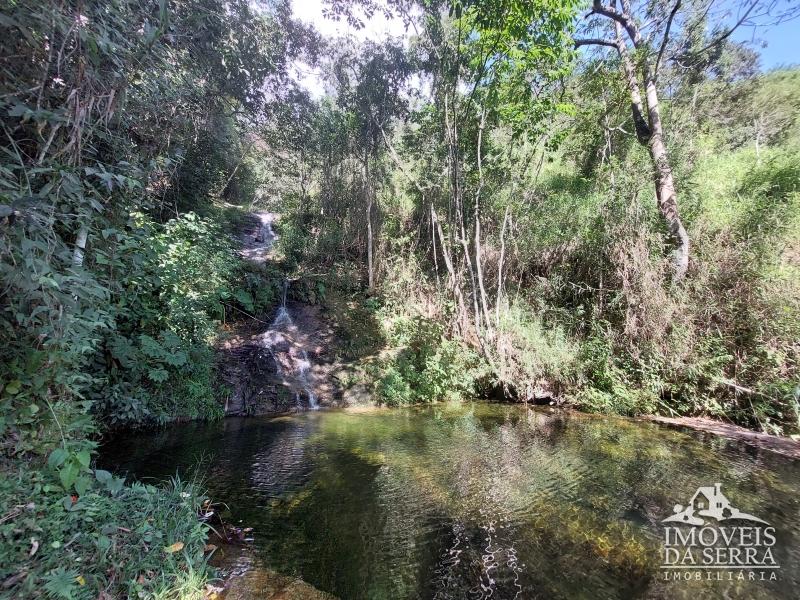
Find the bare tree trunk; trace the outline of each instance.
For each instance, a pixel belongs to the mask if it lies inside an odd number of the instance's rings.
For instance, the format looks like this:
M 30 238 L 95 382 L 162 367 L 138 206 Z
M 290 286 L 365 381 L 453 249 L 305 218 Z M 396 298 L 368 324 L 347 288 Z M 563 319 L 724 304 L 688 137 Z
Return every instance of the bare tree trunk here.
M 444 236 L 440 221 L 431 203 L 431 217 L 439 237 L 441 250 L 449 278 L 451 290 L 457 302 L 459 313 L 457 321 L 463 328 L 465 320 L 468 320 L 468 315 L 462 291 L 458 281 L 456 275 L 446 238 Z
M 74 267 L 82 267 L 84 260 L 85 249 L 88 237 L 88 225 L 81 225 L 75 243 L 72 261 Z
M 469 250 L 468 244 L 462 228 L 461 244 L 463 252 L 463 259 L 467 266 L 467 270 L 469 274 L 472 293 L 473 305 L 474 323 L 476 334 L 480 339 L 481 335 L 481 329 L 482 314 L 479 307 L 478 292 L 476 282 L 476 278 Z
M 373 235 L 371 214 L 372 210 L 372 203 L 373 205 L 371 194 L 367 206 L 366 216 L 367 220 L 367 251 L 368 273 L 368 288 L 371 293 L 374 288 L 374 277 L 373 254 Z
M 503 271 L 505 255 L 505 236 L 506 228 L 509 217 L 509 206 L 506 206 L 505 214 L 501 231 L 500 242 L 501 246 L 498 267 L 498 274 L 497 289 L 495 305 L 495 323 L 497 328 L 499 328 L 499 319 L 503 285 Z
M 620 55 L 632 104 L 633 117 L 638 141 L 643 145 L 647 145 L 653 166 L 653 173 L 658 208 L 666 223 L 670 235 L 673 239 L 675 246 L 673 261 L 674 280 L 679 281 L 683 279 L 688 268 L 689 248 L 689 238 L 678 213 L 677 194 L 665 144 L 658 97 L 655 80 L 645 58 L 642 65 L 646 86 L 647 110 L 647 122 L 645 123 L 642 114 L 643 104 L 637 76 L 623 37 L 623 29 L 619 22 L 615 21 L 616 41 L 617 49 Z M 638 42 L 638 30 L 634 38 L 634 45 Z
M 444 108 L 446 136 L 448 147 L 448 163 L 451 184 L 450 197 L 451 229 L 462 248 L 463 254 L 462 258 L 467 267 L 472 294 L 473 306 L 473 320 L 476 336 L 481 340 L 481 318 L 475 274 L 468 245 L 466 234 L 462 193 L 459 169 L 458 142 L 458 135 L 457 122 L 449 117 L 451 109 L 455 115 L 455 107 L 448 102 L 447 94 L 444 96 L 445 104 Z M 459 267 L 459 274 L 463 268 Z M 458 294 L 461 294 L 460 285 Z M 458 284 L 458 280 L 453 280 Z
M 628 48 L 624 38 L 625 33 L 638 51 L 646 46 L 635 18 L 633 17 L 630 0 L 621 0 L 622 12 L 617 11 L 615 2 L 605 6 L 601 0 L 593 0 L 593 13 L 607 17 L 614 22 L 615 40 L 598 38 L 575 40 L 576 47 L 586 45 L 599 45 L 615 48 L 619 53 L 630 97 L 637 138 L 640 144 L 648 146 L 652 164 L 658 209 L 665 220 L 669 233 L 675 244 L 673 262 L 675 282 L 682 280 L 687 272 L 689 255 L 689 239 L 678 212 L 677 195 L 664 137 L 656 84 L 661 57 L 668 39 L 670 26 L 681 4 L 680 0 L 676 2 L 667 22 L 660 50 L 652 67 L 647 56 L 641 58 L 641 68 L 646 90 L 647 106 L 647 121 L 644 120 L 644 106 L 635 66 L 628 52 Z
M 485 327 L 489 336 L 491 337 L 492 331 L 491 320 L 489 314 L 488 301 L 483 278 L 482 259 L 481 236 L 480 197 L 483 188 L 482 151 L 482 138 L 485 125 L 486 109 L 484 108 L 481 117 L 478 136 L 477 156 L 477 160 L 479 175 L 479 182 L 475 197 L 474 210 L 474 240 L 477 280 L 480 296 L 481 307 L 483 312 Z
M 437 293 L 440 289 L 441 285 L 439 273 L 439 269 L 437 252 L 436 235 L 436 228 L 433 220 L 433 216 L 431 212 L 430 224 L 431 234 L 432 248 L 434 263 L 434 269 L 436 280 L 436 287 Z M 424 195 L 423 197 L 423 207 L 424 205 Z
M 641 145 L 647 145 L 652 133 L 648 124 L 644 117 L 644 107 L 641 93 L 633 62 L 632 61 L 623 38 L 623 29 L 619 23 L 615 21 L 616 41 L 616 45 L 621 61 L 631 99 L 631 107 L 637 139 Z
M 365 151 L 364 164 L 364 191 L 367 200 L 366 213 L 367 237 L 367 256 L 368 278 L 368 289 L 370 293 L 374 290 L 374 276 L 373 253 L 373 244 L 372 213 L 373 197 L 369 180 L 369 162 L 367 153 Z
M 649 143 L 650 156 L 653 162 L 658 209 L 666 221 L 669 232 L 676 245 L 673 258 L 674 278 L 677 281 L 683 280 L 688 268 L 689 252 L 689 238 L 678 213 L 677 195 L 663 135 L 658 98 L 655 84 L 652 78 L 648 78 L 647 89 L 648 115 L 652 134 Z

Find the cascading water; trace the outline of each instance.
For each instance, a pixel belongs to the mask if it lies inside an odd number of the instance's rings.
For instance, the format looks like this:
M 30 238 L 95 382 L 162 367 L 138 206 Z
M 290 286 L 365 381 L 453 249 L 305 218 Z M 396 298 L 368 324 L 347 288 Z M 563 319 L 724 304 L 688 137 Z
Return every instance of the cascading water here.
M 256 242 L 263 244 L 267 249 L 271 248 L 275 235 L 272 226 L 272 219 L 271 215 L 267 213 L 268 214 L 260 214 L 259 219 L 261 223 L 256 238 Z
M 289 387 L 294 390 L 297 407 L 303 409 L 303 395 L 307 400 L 307 408 L 314 410 L 319 408 L 318 400 L 314 390 L 312 379 L 312 364 L 306 349 L 301 347 L 295 339 L 297 328 L 287 308 L 288 280 L 284 280 L 282 292 L 281 304 L 269 329 L 263 335 L 263 343 L 273 360 L 276 368 L 276 372 Z
M 268 261 L 275 241 L 277 237 L 272 227 L 272 225 L 276 217 L 273 213 L 262 212 L 252 214 L 256 223 L 251 221 L 252 225 L 256 225 L 255 230 L 251 229 L 244 233 L 241 238 L 242 246 L 241 255 L 248 260 L 258 263 L 263 263 Z
M 303 349 L 301 353 L 302 359 L 298 361 L 298 380 L 302 386 L 307 395 L 309 408 L 315 410 L 319 408 L 318 402 L 308 379 L 308 375 L 311 367 L 311 364 L 305 349 Z
M 270 331 L 277 329 L 284 325 L 291 326 L 294 324 L 286 306 L 286 302 L 288 289 L 288 280 L 285 279 L 283 283 L 282 292 L 282 301 L 275 318 L 270 328 Z

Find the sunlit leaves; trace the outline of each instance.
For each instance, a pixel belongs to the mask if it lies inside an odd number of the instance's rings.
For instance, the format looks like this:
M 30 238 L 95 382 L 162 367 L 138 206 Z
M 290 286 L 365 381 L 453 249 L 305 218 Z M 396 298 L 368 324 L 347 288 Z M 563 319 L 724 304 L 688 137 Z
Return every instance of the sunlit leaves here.
M 0 277 L 4 283 L 4 301 L 0 314 L 3 337 L 1 379 L 5 384 L 2 424 L 14 428 L 15 453 L 35 448 L 38 436 L 53 443 L 57 422 L 68 437 L 90 421 L 81 414 L 88 406 L 76 396 L 119 398 L 124 406 L 135 406 L 142 396 L 136 385 L 162 385 L 189 362 L 188 345 L 205 342 L 221 310 L 233 264 L 224 243 L 192 249 L 200 236 L 217 236 L 200 223 L 145 230 L 125 226 L 131 212 L 145 211 L 164 221 L 164 204 L 203 204 L 224 190 L 181 187 L 177 177 L 193 161 L 198 171 L 211 171 L 202 151 L 192 152 L 200 139 L 210 140 L 219 158 L 213 182 L 228 181 L 231 159 L 226 153 L 234 145 L 242 123 L 262 119 L 268 102 L 285 88 L 287 65 L 314 40 L 283 5 L 255 5 L 247 1 L 182 0 L 147 3 L 123 0 L 111 3 L 22 2 L 9 5 L 0 22 L 7 78 L 0 104 L 4 153 L 0 166 Z M 130 334 L 137 327 L 154 341 L 153 345 Z M 209 286 L 209 294 L 191 284 L 194 280 Z M 217 137 L 220 123 L 226 123 L 226 136 Z M 182 273 L 180 260 L 192 263 Z M 28 366 L 36 356 L 39 368 Z
M 163 549 L 165 553 L 170 554 L 178 552 L 184 548 L 184 542 L 178 541 L 168 546 Z
M 477 100 L 485 104 L 501 121 L 511 125 L 514 131 L 534 138 L 543 133 L 543 124 L 550 117 L 568 107 L 556 99 L 554 87 L 570 71 L 572 51 L 569 33 L 578 3 L 574 1 L 544 0 L 521 2 L 503 0 L 499 2 L 457 2 L 463 8 L 461 22 L 466 29 L 475 33 L 465 38 Z

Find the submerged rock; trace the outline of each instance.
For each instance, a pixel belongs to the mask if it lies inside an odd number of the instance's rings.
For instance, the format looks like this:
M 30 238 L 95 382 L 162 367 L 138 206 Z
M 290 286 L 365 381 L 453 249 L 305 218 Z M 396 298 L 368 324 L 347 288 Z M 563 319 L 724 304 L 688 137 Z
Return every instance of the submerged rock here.
M 256 568 L 241 575 L 232 577 L 228 581 L 224 589 L 217 597 L 226 600 L 251 600 L 255 598 L 267 600 L 336 600 L 336 596 L 320 591 L 298 578 L 286 576 L 265 568 Z

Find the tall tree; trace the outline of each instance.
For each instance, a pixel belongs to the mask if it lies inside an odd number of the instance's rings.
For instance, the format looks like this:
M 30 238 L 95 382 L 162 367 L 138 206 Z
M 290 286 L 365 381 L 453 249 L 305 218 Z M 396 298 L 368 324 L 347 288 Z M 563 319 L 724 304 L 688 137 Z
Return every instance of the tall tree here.
M 377 172 L 383 128 L 394 118 L 403 114 L 407 111 L 406 101 L 401 92 L 411 71 L 410 64 L 402 47 L 390 42 L 379 45 L 368 43 L 361 47 L 347 49 L 338 56 L 334 68 L 337 86 L 337 100 L 340 107 L 353 116 L 355 151 L 361 164 L 362 172 L 362 190 L 367 238 L 366 257 L 368 276 L 368 286 L 371 292 L 375 285 L 375 234 L 377 218 L 376 189 L 380 177 Z
M 667 51 L 684 14 L 688 12 L 688 25 L 681 33 L 687 37 L 696 36 L 698 27 L 705 26 L 706 16 L 718 2 L 714 0 L 655 2 L 644 2 L 636 6 L 629 0 L 611 0 L 607 5 L 601 0 L 593 0 L 591 10 L 585 17 L 594 17 L 584 29 L 588 33 L 600 28 L 602 32 L 599 37 L 575 38 L 575 46 L 597 46 L 613 48 L 618 55 L 624 79 L 630 96 L 631 110 L 636 136 L 640 144 L 648 148 L 651 160 L 658 208 L 664 220 L 675 247 L 673 260 L 674 280 L 679 281 L 685 277 L 689 265 L 690 241 L 679 213 L 678 197 L 667 146 L 659 95 L 659 76 L 666 60 L 670 58 L 696 64 L 708 51 L 718 48 L 737 28 L 770 20 L 789 18 L 797 14 L 797 7 L 775 8 L 779 3 L 769 0 L 749 0 L 740 7 L 732 25 L 714 32 L 711 39 L 701 47 L 671 55 Z M 721 12 L 720 18 L 730 16 Z
M 587 45 L 600 45 L 615 48 L 620 59 L 626 84 L 630 95 L 632 113 L 637 140 L 643 145 L 648 147 L 653 167 L 653 173 L 658 208 L 675 243 L 674 266 L 675 281 L 683 279 L 688 268 L 690 239 L 679 215 L 677 194 L 665 139 L 658 92 L 656 84 L 664 50 L 669 38 L 669 31 L 682 0 L 677 0 L 664 25 L 662 40 L 657 54 L 648 53 L 649 43 L 642 35 L 642 31 L 633 13 L 629 0 L 622 0 L 622 10 L 617 10 L 614 5 L 605 5 L 599 0 L 594 0 L 592 13 L 610 20 L 613 25 L 613 38 L 575 39 L 576 47 Z M 639 59 L 638 68 L 630 49 L 631 44 Z M 646 106 L 642 96 L 640 81 L 644 83 Z

